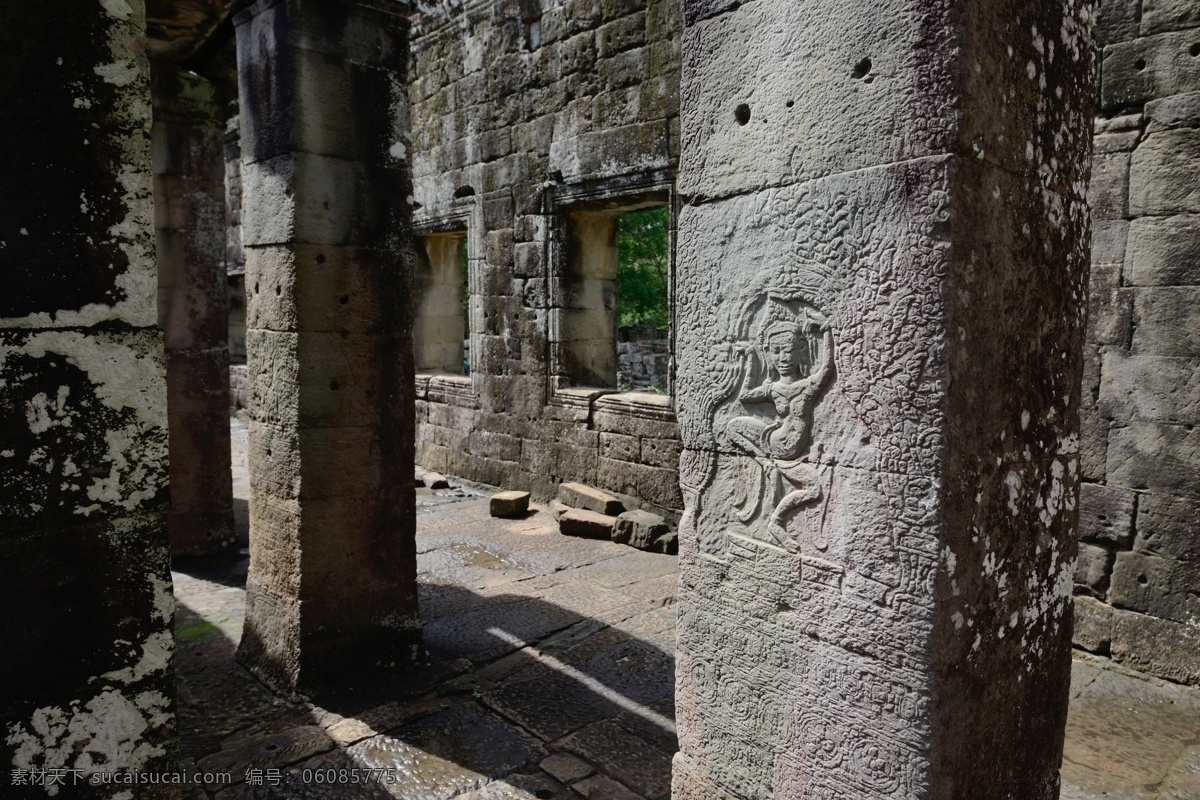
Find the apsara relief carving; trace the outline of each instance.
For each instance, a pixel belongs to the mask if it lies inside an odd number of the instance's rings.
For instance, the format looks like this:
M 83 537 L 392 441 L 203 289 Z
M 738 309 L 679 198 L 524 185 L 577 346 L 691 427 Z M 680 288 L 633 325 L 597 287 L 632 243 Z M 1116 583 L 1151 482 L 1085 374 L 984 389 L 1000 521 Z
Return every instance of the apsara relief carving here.
M 797 550 L 797 540 L 789 534 L 788 525 L 798 509 L 821 500 L 822 492 L 817 473 L 808 456 L 812 446 L 813 409 L 833 377 L 833 336 L 828 320 L 804 298 L 768 293 L 760 309 L 752 340 L 727 347 L 724 369 L 736 373 L 734 401 L 741 413 L 725 419 L 716 432 L 718 443 L 749 456 L 751 460 L 741 464 L 740 496 L 735 500 L 739 521 L 746 524 L 766 517 L 766 532 L 780 545 L 791 551 Z

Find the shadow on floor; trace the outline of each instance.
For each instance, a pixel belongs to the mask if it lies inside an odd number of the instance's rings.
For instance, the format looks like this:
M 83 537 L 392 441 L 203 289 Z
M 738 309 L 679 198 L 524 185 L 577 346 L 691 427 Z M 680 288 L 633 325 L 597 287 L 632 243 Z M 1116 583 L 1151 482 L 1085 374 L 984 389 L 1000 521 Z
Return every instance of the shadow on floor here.
M 176 603 L 177 667 L 182 751 L 188 770 L 227 774 L 240 784 L 230 786 L 215 779 L 185 798 L 401 798 L 405 800 L 527 800 L 531 798 L 663 798 L 670 795 L 670 756 L 676 748 L 673 714 L 674 676 L 674 609 L 670 606 L 647 607 L 622 593 L 589 590 L 558 605 L 535 595 L 536 586 L 516 586 L 512 592 L 483 593 L 451 585 L 423 584 L 421 601 L 428 660 L 400 680 L 366 682 L 298 704 L 276 697 L 233 660 L 241 627 L 245 561 L 176 577 L 188 600 Z

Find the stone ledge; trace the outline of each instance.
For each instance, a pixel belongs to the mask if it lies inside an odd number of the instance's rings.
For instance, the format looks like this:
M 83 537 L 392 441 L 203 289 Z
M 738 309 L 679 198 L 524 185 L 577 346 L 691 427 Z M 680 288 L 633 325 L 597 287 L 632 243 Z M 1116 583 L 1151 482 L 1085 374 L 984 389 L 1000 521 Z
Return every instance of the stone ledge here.
M 475 392 L 473 380 L 470 376 L 431 372 L 417 373 L 415 380 L 417 399 L 464 408 L 475 409 L 479 408 L 479 400 Z

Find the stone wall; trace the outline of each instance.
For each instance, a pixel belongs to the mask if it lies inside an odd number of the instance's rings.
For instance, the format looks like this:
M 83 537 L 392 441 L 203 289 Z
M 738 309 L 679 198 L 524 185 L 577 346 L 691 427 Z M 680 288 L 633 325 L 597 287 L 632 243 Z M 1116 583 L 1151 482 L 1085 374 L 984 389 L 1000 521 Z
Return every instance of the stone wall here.
M 415 219 L 418 233 L 466 235 L 470 268 L 470 376 L 427 373 L 418 377 L 418 462 L 431 469 L 550 497 L 561 481 L 579 481 L 619 494 L 629 503 L 672 514 L 682 507 L 677 483 L 678 431 L 669 395 L 618 393 L 614 292 L 604 279 L 589 277 L 588 266 L 608 262 L 589 245 L 579 220 L 610 232 L 619 212 L 673 202 L 678 149 L 679 9 L 675 0 L 504 0 L 466 3 L 449 12 L 415 14 L 411 85 Z
M 618 343 L 618 384 L 623 387 L 628 386 L 636 391 L 648 389 L 654 391 L 666 389 L 670 382 L 670 339 L 651 339 L 633 339 Z
M 0 553 L 6 576 L 0 582 L 0 641 L 0 748 L 5 798 L 46 797 L 55 787 L 14 785 L 7 771 L 61 769 L 69 782 L 101 771 L 166 773 L 176 767 L 178 740 L 174 732 L 172 603 L 167 534 L 167 399 L 163 334 L 157 329 L 150 134 L 150 88 L 144 46 L 146 24 L 142 2 L 77 4 L 67 13 L 55 13 L 39 1 L 8 2 L 0 32 L 0 101 L 7 115 L 0 141 L 12 159 L 0 175 L 0 264 L 8 284 L 0 304 Z M 129 797 L 127 786 L 66 788 L 62 796 Z M 139 798 L 178 797 L 178 788 L 142 786 Z
M 1200 430 L 1200 239 L 1200 5 L 1176 0 L 1105 0 L 1099 25 L 1102 65 L 1091 198 L 1094 238 L 1082 427 L 1083 473 L 1079 559 L 1076 577 L 1076 644 L 1172 680 L 1200 683 Z

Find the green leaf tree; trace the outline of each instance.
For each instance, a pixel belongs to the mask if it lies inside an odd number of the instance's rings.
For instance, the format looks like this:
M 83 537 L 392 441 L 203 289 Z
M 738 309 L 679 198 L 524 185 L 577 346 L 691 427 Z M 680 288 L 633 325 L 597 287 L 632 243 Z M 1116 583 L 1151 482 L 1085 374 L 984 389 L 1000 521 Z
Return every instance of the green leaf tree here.
M 659 328 L 667 328 L 669 323 L 668 302 L 669 208 L 663 207 L 625 214 L 618 221 L 618 326 L 623 327 L 635 326 L 650 319 Z

